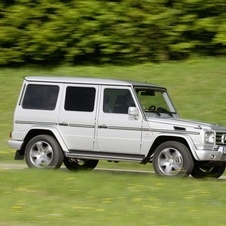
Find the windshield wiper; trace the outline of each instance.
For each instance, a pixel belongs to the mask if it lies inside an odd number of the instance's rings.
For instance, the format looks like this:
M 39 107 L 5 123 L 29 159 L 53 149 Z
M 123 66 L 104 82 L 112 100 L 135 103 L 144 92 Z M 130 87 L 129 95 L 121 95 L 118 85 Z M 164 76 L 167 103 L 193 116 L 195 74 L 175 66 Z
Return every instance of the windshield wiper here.
M 165 113 L 172 117 L 173 117 L 173 114 L 171 112 L 164 108 L 160 107 L 158 107 L 156 111 L 160 114 L 161 113 Z
M 160 112 L 154 110 L 150 110 L 146 109 L 144 111 L 148 113 L 153 113 L 160 117 L 161 116 Z

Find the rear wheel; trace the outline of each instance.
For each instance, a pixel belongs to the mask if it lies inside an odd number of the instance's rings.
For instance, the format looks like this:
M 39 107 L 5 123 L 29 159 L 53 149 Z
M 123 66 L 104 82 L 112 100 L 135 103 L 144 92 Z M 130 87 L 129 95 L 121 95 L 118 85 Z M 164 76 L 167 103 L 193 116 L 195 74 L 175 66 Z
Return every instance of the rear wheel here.
M 94 160 L 80 159 L 69 158 L 65 157 L 64 159 L 64 163 L 67 169 L 72 170 L 70 171 L 86 170 L 92 170 L 97 166 L 98 162 L 98 160 Z
M 58 143 L 52 136 L 48 135 L 38 135 L 30 140 L 27 145 L 25 151 L 25 160 L 28 166 L 32 168 L 58 168 L 62 165 L 63 159 L 63 154 L 61 149 Z
M 193 168 L 194 164 L 194 162 L 189 150 L 185 145 L 179 142 L 175 141 L 168 141 L 164 143 L 163 143 L 156 148 L 153 158 L 153 167 L 156 173 L 157 174 L 161 176 L 168 176 L 172 177 L 175 176 L 184 177 L 188 176 L 191 172 Z
M 195 162 L 194 168 L 193 169 L 191 173 L 191 175 L 195 178 L 203 178 L 207 177 L 218 178 L 224 173 L 226 166 L 226 164 L 224 163 L 216 165 L 205 163 Z

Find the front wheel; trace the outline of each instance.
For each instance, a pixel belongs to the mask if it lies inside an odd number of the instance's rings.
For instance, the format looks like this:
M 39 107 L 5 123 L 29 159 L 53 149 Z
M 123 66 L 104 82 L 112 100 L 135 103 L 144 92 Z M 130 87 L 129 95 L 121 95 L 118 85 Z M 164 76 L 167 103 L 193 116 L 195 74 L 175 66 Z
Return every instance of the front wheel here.
M 194 167 L 191 173 L 191 175 L 195 178 L 203 178 L 207 177 L 218 178 L 224 173 L 226 166 L 226 164 L 224 163 L 223 163 L 216 165 L 206 163 L 202 163 L 196 162 L 195 163 Z
M 25 149 L 25 160 L 27 164 L 30 168 L 59 168 L 61 165 L 63 161 L 63 157 L 64 157 L 61 149 L 58 143 L 52 136 L 48 135 L 38 135 L 30 140 L 27 145 Z
M 85 170 L 92 170 L 97 166 L 98 162 L 98 160 L 94 160 L 80 159 L 69 158 L 65 157 L 64 160 L 64 164 L 66 167 L 68 169 L 72 171 Z
M 168 141 L 164 143 L 163 143 L 156 148 L 153 158 L 153 167 L 157 175 L 164 176 L 171 176 L 171 177 L 175 176 L 184 177 L 188 176 L 191 172 L 193 168 L 194 164 L 194 162 L 189 150 L 185 145 L 179 142 L 175 141 Z

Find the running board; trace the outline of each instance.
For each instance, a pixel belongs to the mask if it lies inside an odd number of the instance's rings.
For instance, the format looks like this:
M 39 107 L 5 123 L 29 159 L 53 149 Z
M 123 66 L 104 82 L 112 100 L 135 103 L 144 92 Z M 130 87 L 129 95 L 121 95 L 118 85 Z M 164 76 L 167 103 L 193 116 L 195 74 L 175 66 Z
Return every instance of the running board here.
M 113 153 L 103 152 L 85 151 L 71 151 L 65 153 L 65 156 L 71 158 L 90 159 L 94 159 L 101 160 L 106 159 L 104 160 L 119 161 L 129 161 L 142 162 L 142 159 L 143 161 L 145 157 L 144 155 L 134 154 L 129 154 Z

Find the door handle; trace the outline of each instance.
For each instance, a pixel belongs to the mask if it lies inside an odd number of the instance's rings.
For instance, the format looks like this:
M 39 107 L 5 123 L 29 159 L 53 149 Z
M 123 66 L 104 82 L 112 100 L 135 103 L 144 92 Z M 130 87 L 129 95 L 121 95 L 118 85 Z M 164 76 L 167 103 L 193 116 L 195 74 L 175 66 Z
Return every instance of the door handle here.
M 104 124 L 103 125 L 99 125 L 98 128 L 107 129 L 109 127 Z
M 63 122 L 58 124 L 61 126 L 68 126 L 69 124 L 65 122 Z

